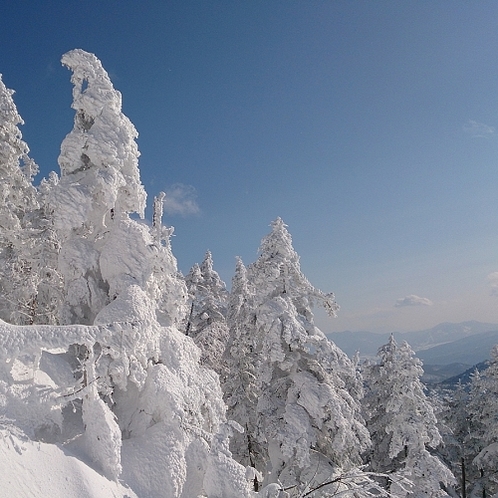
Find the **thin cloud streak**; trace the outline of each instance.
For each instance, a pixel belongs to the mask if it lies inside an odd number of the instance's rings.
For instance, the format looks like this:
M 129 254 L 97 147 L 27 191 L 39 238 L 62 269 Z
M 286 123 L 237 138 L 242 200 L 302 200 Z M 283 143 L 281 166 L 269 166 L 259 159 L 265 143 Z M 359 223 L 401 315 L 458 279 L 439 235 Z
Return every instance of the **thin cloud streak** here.
M 469 120 L 463 127 L 464 132 L 471 136 L 471 138 L 485 138 L 487 139 L 494 135 L 497 130 L 493 127 L 480 122 L 473 120 Z
M 432 306 L 433 302 L 427 298 L 416 296 L 418 295 L 410 295 L 403 298 L 397 299 L 397 300 L 394 306 L 396 307 L 413 306 Z

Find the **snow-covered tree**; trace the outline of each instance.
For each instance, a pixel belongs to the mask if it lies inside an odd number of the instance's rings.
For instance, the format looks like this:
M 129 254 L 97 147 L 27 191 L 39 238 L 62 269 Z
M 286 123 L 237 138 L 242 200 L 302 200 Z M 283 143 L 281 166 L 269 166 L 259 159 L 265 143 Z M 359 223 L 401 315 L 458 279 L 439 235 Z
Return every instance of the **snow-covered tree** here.
M 137 130 L 121 110 L 122 101 L 121 95 L 113 86 L 100 61 L 93 54 L 77 49 L 64 54 L 62 63 L 72 71 L 73 95 L 72 107 L 76 111 L 73 129 L 62 142 L 59 163 L 61 170 L 61 178 L 51 195 L 51 204 L 54 214 L 54 223 L 62 242 L 59 266 L 65 278 L 65 299 L 62 318 L 63 323 L 92 323 L 96 315 L 110 300 L 108 285 L 101 275 L 100 254 L 114 225 L 135 212 L 143 215 L 145 206 L 146 194 L 140 180 L 138 164 Z
M 367 424 L 372 441 L 372 448 L 368 456 L 368 462 L 372 470 L 389 474 L 386 485 L 389 490 L 397 496 L 432 497 L 448 495 L 444 487 L 454 483 L 454 478 L 450 471 L 432 451 L 441 443 L 441 437 L 436 425 L 437 421 L 420 379 L 423 372 L 420 360 L 416 358 L 413 351 L 406 342 L 399 346 L 392 335 L 389 342 L 380 348 L 378 354 L 378 363 L 365 367 L 364 375 L 367 386 L 367 393 L 364 399 Z
M 212 254 L 208 250 L 201 265 L 195 264 L 185 278 L 189 295 L 190 306 L 185 329 L 186 335 L 190 336 L 202 351 L 201 362 L 205 365 L 213 369 L 220 374 L 222 370 L 221 362 L 228 338 L 228 328 L 226 319 L 228 295 L 224 282 L 220 279 L 219 275 L 213 268 Z
M 228 303 L 227 320 L 229 328 L 229 336 L 224 355 L 224 364 L 225 370 L 222 374 L 222 385 L 225 399 L 228 408 L 227 417 L 238 422 L 242 427 L 244 431 L 234 431 L 230 443 L 231 450 L 236 460 L 244 465 L 262 470 L 266 467 L 267 455 L 257 436 L 257 406 L 260 390 L 258 375 L 261 360 L 257 351 L 256 338 L 254 332 L 254 326 L 256 317 L 254 311 L 254 293 L 249 287 L 247 276 L 247 270 L 241 259 L 237 257 L 235 273 L 232 279 L 232 286 Z M 256 492 L 259 487 L 258 475 L 254 475 L 254 485 Z
M 337 304 L 333 293 L 325 294 L 310 283 L 300 269 L 299 257 L 292 246 L 292 240 L 284 222 L 280 217 L 271 223 L 272 231 L 262 239 L 259 250 L 260 256 L 248 269 L 248 277 L 252 286 L 256 289 L 261 301 L 266 300 L 269 296 L 284 295 L 290 298 L 298 313 L 310 320 L 314 317 L 310 309 L 316 305 L 322 306 L 330 316 L 335 316 L 339 308 Z
M 25 124 L 18 112 L 12 97 L 15 91 L 7 89 L 0 74 L 0 193 L 1 197 L 0 210 L 0 221 L 2 242 L 9 237 L 14 238 L 12 234 L 20 231 L 25 221 L 25 217 L 37 207 L 36 190 L 32 184 L 32 180 L 38 171 L 38 167 L 29 156 L 29 148 L 23 140 L 19 125 Z
M 248 268 L 247 274 L 250 302 L 245 301 L 244 319 L 239 321 L 237 338 L 232 337 L 229 344 L 237 343 L 237 348 L 256 357 L 254 375 L 252 367 L 245 373 L 249 377 L 255 375 L 255 390 L 249 390 L 249 395 L 257 399 L 255 429 L 249 428 L 249 436 L 257 442 L 262 453 L 259 457 L 267 465 L 259 470 L 265 474 L 264 483 L 282 483 L 302 490 L 314 480 L 323 480 L 361 463 L 361 454 L 369 442 L 368 434 L 362 420 L 358 401 L 346 391 L 346 383 L 356 376 L 353 364 L 313 323 L 311 307 L 315 304 L 322 304 L 333 316 L 338 308 L 332 294 L 326 295 L 311 285 L 301 271 L 298 256 L 292 246 L 291 238 L 282 220 L 279 218 L 272 223 L 272 232 L 262 240 L 259 259 Z M 236 406 L 232 395 L 227 398 L 229 406 Z M 239 297 L 240 309 L 245 300 Z M 324 487 L 322 497 L 329 491 Z
M 23 124 L 12 97 L 14 92 L 6 88 L 0 74 L 0 317 L 7 321 L 15 323 L 24 323 L 22 313 L 28 313 L 29 302 L 33 300 L 36 286 L 30 277 L 31 274 L 29 264 L 24 256 L 24 246 L 27 240 L 27 216 L 37 207 L 36 192 L 31 183 L 32 176 L 37 172 L 36 165 L 29 156 L 29 148 L 23 140 L 19 125 Z
M 469 395 L 465 386 L 459 381 L 455 389 L 442 393 L 442 397 L 439 417 L 440 423 L 440 431 L 443 441 L 440 450 L 444 459 L 458 480 L 455 490 L 465 498 L 468 486 L 468 474 L 469 466 L 475 455 L 469 459 L 468 438 L 470 431 L 470 418 L 468 412 L 468 407 Z
M 54 226 L 53 214 L 49 204 L 52 190 L 58 184 L 58 176 L 53 171 L 47 179 L 43 179 L 38 187 L 39 209 L 36 213 L 36 225 L 32 235 L 34 246 L 32 252 L 37 271 L 38 281 L 36 307 L 33 323 L 40 324 L 50 324 L 54 325 L 60 323 L 60 314 L 64 297 L 64 278 L 59 268 L 59 255 L 61 247 L 61 242 Z
M 473 461 L 474 466 L 478 468 L 478 476 L 474 481 L 472 492 L 472 496 L 488 496 L 495 495 L 498 491 L 498 477 L 496 470 L 498 462 L 498 345 L 493 347 L 488 367 L 480 373 L 476 372 L 472 378 L 468 407 L 471 430 L 469 434 L 469 445 L 476 455 Z
M 30 157 L 28 145 L 23 141 L 19 125 L 23 124 L 12 97 L 13 91 L 6 88 L 0 76 L 0 291 L 0 317 L 12 323 L 20 324 L 41 323 L 56 323 L 58 310 L 58 289 L 61 283 L 54 261 L 58 251 L 57 239 L 52 232 L 52 236 L 48 235 L 50 222 L 46 215 L 40 196 L 31 181 L 39 169 Z
M 442 432 L 444 443 L 440 449 L 446 461 L 450 462 L 452 470 L 459 482 L 456 488 L 463 498 L 468 496 L 481 497 L 495 487 L 493 472 L 490 472 L 489 465 L 481 464 L 478 456 L 486 445 L 488 430 L 484 422 L 484 417 L 487 413 L 487 399 L 489 395 L 483 376 L 477 368 L 470 376 L 470 383 L 459 382 L 454 390 L 449 390 L 445 393 L 443 406 L 442 417 L 446 431 Z M 480 456 L 489 456 L 486 451 Z

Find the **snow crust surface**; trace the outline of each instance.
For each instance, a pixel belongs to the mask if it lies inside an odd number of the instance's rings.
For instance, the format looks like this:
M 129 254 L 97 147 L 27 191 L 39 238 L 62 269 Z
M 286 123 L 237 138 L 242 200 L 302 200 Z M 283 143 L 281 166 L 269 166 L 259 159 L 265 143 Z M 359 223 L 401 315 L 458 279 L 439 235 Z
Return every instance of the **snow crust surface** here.
M 11 428 L 8 430 L 4 428 L 0 432 L 0 471 L 1 495 L 6 497 L 27 498 L 39 498 L 43 497 L 58 498 L 140 498 L 134 491 L 118 482 L 107 479 L 82 460 L 80 456 L 75 456 L 68 450 L 57 445 L 31 441 Z

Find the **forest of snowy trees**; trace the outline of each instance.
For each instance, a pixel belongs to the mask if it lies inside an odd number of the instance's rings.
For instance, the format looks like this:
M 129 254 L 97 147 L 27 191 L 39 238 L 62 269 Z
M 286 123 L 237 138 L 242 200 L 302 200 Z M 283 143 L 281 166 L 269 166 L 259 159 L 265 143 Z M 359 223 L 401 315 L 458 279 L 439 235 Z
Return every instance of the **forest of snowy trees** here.
M 312 308 L 321 306 L 333 317 L 339 309 L 333 296 L 314 287 L 302 272 L 286 224 L 278 217 L 260 244 L 258 259 L 247 266 L 238 258 L 229 291 L 215 270 L 211 252 L 184 277 L 179 271 L 169 242 L 173 229 L 162 224 L 163 192 L 154 197 L 152 222 L 139 221 L 135 215 L 144 216 L 147 196 L 140 179 L 136 128 L 121 111 L 121 94 L 115 90 L 99 59 L 81 49 L 65 53 L 61 62 L 72 72 L 74 127 L 62 141 L 58 172 L 33 185 L 38 169 L 20 132 L 21 119 L 13 100 L 13 92 L 0 82 L 0 433 L 14 433 L 30 440 L 67 447 L 88 460 L 95 469 L 110 480 L 123 482 L 131 495 L 142 498 L 357 497 L 489 497 L 498 492 L 498 349 L 494 349 L 488 370 L 474 374 L 471 385 L 429 395 L 421 381 L 422 367 L 408 343 L 397 344 L 393 338 L 379 350 L 377 362 L 349 358 L 314 325 Z

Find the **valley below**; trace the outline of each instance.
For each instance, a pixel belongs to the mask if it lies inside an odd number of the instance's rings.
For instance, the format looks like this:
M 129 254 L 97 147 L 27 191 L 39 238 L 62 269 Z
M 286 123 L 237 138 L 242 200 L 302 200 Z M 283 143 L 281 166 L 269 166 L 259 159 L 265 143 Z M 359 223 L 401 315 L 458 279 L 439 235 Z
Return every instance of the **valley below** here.
M 469 374 L 476 366 L 485 362 L 489 359 L 491 349 L 498 341 L 498 324 L 483 323 L 476 321 L 470 321 L 459 323 L 442 323 L 430 329 L 410 332 L 393 332 L 394 338 L 399 343 L 404 341 L 408 342 L 415 352 L 417 357 L 422 360 L 424 372 L 423 381 L 428 384 L 453 381 L 457 382 L 459 377 L 467 378 Z M 362 359 L 375 358 L 379 347 L 386 344 L 391 334 L 387 333 L 382 334 L 365 331 L 346 331 L 327 334 L 327 337 L 351 357 L 358 351 Z

